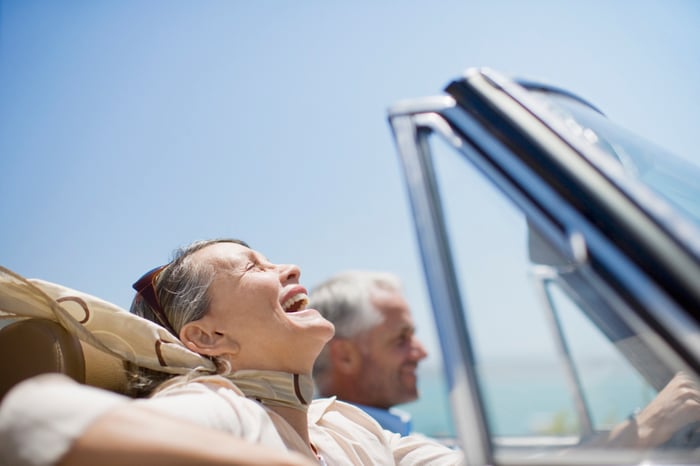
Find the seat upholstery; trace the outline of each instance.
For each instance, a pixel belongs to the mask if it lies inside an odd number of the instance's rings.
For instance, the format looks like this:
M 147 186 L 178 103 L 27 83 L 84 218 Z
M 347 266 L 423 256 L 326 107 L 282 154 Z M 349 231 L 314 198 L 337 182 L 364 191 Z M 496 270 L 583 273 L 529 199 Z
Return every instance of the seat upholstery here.
M 120 359 L 107 354 L 81 342 L 56 322 L 47 319 L 30 318 L 7 320 L 0 330 L 0 400 L 16 384 L 33 376 L 49 372 L 64 373 L 79 382 L 121 393 L 126 389 L 126 374 L 123 363 Z

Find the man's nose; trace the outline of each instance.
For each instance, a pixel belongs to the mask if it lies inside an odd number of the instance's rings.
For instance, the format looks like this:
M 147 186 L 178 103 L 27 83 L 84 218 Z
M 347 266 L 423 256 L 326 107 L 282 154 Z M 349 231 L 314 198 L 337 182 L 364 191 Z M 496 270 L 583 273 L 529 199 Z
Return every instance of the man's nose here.
M 411 348 L 411 354 L 415 361 L 419 361 L 427 357 L 428 354 L 426 349 L 418 338 L 414 336 L 412 339 Z

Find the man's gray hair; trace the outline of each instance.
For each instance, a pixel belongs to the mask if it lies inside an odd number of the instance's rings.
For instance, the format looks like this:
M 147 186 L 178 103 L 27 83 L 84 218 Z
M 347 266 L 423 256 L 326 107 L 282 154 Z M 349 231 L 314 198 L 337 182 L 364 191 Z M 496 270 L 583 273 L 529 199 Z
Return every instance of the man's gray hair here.
M 401 291 L 401 284 L 399 278 L 392 273 L 363 270 L 351 270 L 336 275 L 312 289 L 310 293 L 310 307 L 319 311 L 325 318 L 333 323 L 335 327 L 335 334 L 334 339 L 350 339 L 372 328 L 381 321 L 381 316 L 372 302 L 373 295 L 377 290 Z M 329 382 L 328 377 L 331 364 L 329 346 L 326 345 L 316 360 L 313 371 L 313 375 L 317 386 L 321 394 L 325 394 L 325 388 Z

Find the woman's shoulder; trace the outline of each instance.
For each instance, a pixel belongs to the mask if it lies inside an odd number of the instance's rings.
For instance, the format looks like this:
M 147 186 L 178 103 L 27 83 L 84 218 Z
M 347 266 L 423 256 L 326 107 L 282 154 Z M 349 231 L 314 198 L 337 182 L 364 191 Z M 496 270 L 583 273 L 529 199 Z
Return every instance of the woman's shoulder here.
M 190 375 L 176 376 L 164 383 L 154 392 L 152 396 L 166 396 L 185 393 L 222 392 L 233 395 L 244 397 L 243 392 L 231 381 L 224 376 L 213 374 L 206 374 L 204 375 Z
M 216 375 L 199 375 L 192 377 L 184 376 L 176 377 L 160 387 L 150 398 L 138 401 L 153 408 L 179 415 L 186 418 L 201 419 L 205 422 L 213 422 L 214 426 L 226 425 L 225 430 L 231 431 L 229 424 L 237 426 L 242 419 L 253 420 L 261 420 L 268 417 L 264 409 L 259 403 L 244 396 L 240 389 L 224 376 Z
M 181 376 L 171 380 L 149 398 L 137 401 L 152 409 L 201 425 L 229 433 L 257 443 L 263 442 L 272 445 L 282 445 L 269 414 L 261 404 L 244 396 L 242 392 L 226 377 L 218 375 L 198 375 L 194 377 Z

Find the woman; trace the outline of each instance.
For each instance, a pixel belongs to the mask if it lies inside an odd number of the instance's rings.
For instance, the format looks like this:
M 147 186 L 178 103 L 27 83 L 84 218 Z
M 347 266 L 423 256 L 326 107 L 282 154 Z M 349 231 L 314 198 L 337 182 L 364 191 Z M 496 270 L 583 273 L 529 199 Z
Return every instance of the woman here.
M 296 265 L 276 265 L 239 240 L 214 240 L 195 243 L 179 252 L 171 263 L 148 273 L 133 286 L 138 290 L 132 306 L 132 312 L 159 323 L 178 337 L 186 347 L 215 361 L 218 375 L 197 372 L 177 377 L 141 370 L 132 377 L 133 393 L 145 394 L 155 389 L 153 396 L 147 403 L 149 408 L 231 434 L 246 441 L 277 451 L 291 450 L 322 464 L 418 464 L 436 460 L 443 464 L 462 463 L 462 453 L 444 447 L 423 437 L 401 437 L 383 430 L 373 419 L 354 407 L 331 399 L 311 401 L 313 390 L 311 374 L 314 361 L 334 332 L 333 325 L 313 309 L 307 309 L 307 290 L 299 284 L 300 270 Z
M 31 282 L 7 270 L 5 311 L 22 316 L 27 305 L 15 296 L 32 297 L 31 315 L 59 321 L 66 329 L 95 346 L 132 363 L 131 391 L 149 398 L 134 399 L 77 383 L 63 375 L 45 374 L 21 382 L 7 394 L 0 405 L 0 463 L 18 465 L 171 464 L 216 465 L 232 464 L 305 466 L 316 464 L 462 464 L 462 454 L 420 436 L 402 437 L 384 430 L 362 410 L 330 398 L 311 402 L 313 388 L 311 373 L 314 361 L 334 332 L 334 326 L 313 309 L 307 309 L 307 291 L 299 284 L 300 272 L 297 266 L 273 264 L 239 240 L 214 240 L 195 243 L 179 252 L 171 263 L 151 271 L 134 284 L 137 291 L 131 314 L 94 297 L 46 282 Z M 79 303 L 73 315 L 66 306 L 71 303 Z

